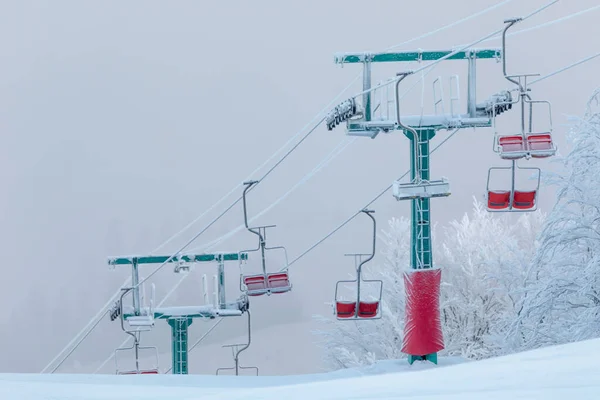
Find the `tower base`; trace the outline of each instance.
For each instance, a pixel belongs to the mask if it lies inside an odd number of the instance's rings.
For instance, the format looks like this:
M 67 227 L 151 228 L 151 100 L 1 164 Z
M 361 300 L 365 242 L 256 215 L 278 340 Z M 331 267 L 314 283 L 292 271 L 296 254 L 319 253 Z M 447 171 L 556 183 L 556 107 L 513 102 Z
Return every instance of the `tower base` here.
M 408 361 L 411 366 L 415 361 L 429 361 L 437 365 L 438 364 L 438 360 L 437 353 L 431 353 L 433 354 L 429 354 L 421 356 L 409 355 L 408 357 Z

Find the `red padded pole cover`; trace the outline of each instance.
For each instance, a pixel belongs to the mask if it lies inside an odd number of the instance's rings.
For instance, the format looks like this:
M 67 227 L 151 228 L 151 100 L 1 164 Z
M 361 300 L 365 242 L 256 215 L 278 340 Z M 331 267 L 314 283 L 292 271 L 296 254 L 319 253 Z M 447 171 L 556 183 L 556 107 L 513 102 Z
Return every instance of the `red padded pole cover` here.
M 404 274 L 404 279 L 406 294 L 406 308 L 404 338 L 402 352 L 409 355 L 422 356 L 438 352 L 444 348 L 443 336 L 440 317 L 439 300 L 441 277 L 441 269 L 412 270 Z

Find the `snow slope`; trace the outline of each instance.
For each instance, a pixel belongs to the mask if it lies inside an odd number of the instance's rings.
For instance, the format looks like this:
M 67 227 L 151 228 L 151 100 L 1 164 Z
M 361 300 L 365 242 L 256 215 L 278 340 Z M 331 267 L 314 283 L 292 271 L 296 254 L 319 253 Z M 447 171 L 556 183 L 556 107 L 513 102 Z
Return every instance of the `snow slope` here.
M 4 400 L 89 400 L 93 399 L 128 400 L 179 400 L 192 399 L 229 400 L 282 399 L 286 400 L 307 399 L 339 400 L 366 399 L 410 399 L 414 400 L 437 399 L 504 399 L 564 399 L 569 396 L 578 400 L 600 398 L 600 361 L 593 355 L 600 354 L 600 340 L 596 339 L 475 362 L 463 362 L 459 359 L 443 359 L 438 367 L 423 363 L 408 367 L 404 361 L 387 361 L 365 368 L 310 375 L 247 377 L 189 375 L 181 376 L 46 375 L 0 374 L 0 398 Z

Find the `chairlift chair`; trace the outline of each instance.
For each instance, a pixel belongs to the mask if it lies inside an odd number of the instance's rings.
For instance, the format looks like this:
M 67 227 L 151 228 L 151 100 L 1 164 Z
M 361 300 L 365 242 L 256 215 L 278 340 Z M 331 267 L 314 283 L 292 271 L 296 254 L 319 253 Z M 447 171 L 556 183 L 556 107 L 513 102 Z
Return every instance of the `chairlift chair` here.
M 139 337 L 136 337 L 133 344 L 128 347 L 124 347 L 115 349 L 114 358 L 115 359 L 116 373 L 118 375 L 153 374 L 159 374 L 159 358 L 158 351 L 157 347 L 153 346 L 139 346 Z M 136 369 L 120 370 L 119 368 L 118 353 L 134 350 L 136 357 L 135 363 L 136 365 Z M 150 368 L 140 369 L 139 366 L 139 353 L 147 350 L 151 351 L 154 361 Z
M 125 312 L 121 311 L 122 321 L 122 328 L 126 333 L 149 331 L 154 327 L 155 322 L 154 317 L 155 286 L 152 282 L 151 289 L 151 296 L 149 306 L 140 307 L 139 315 L 131 315 L 124 319 Z M 127 292 L 134 288 L 126 288 L 121 298 L 120 303 L 122 307 L 122 299 Z M 131 329 L 130 331 L 123 327 L 123 320 L 125 320 Z M 144 296 L 142 296 L 142 301 L 145 302 Z M 142 284 L 142 288 L 144 288 L 145 284 Z
M 506 31 L 515 24 L 520 19 L 509 19 L 505 21 L 507 25 L 504 30 L 502 36 L 502 50 L 503 74 L 506 79 L 517 86 L 518 96 L 516 101 L 510 103 L 511 106 L 521 101 L 521 133 L 514 135 L 497 136 L 494 151 L 498 152 L 501 158 L 509 160 L 514 160 L 522 158 L 545 158 L 555 156 L 557 149 L 552 139 L 552 116 L 551 105 L 549 101 L 541 100 L 532 100 L 527 83 L 527 78 L 535 76 L 539 76 L 539 74 L 529 74 L 507 75 L 506 70 Z M 538 132 L 534 132 L 533 127 L 533 104 L 544 104 L 548 106 L 549 127 L 547 131 Z M 525 107 L 529 106 L 529 115 L 528 128 L 526 131 L 525 116 Z M 494 119 L 496 114 L 494 110 Z
M 124 288 L 119 302 L 121 309 L 120 315 L 121 319 L 121 327 L 123 331 L 131 336 L 134 341 L 132 345 L 128 347 L 116 348 L 114 356 L 116 367 L 116 374 L 120 375 L 143 374 L 159 374 L 158 367 L 159 359 L 157 346 L 140 346 L 140 332 L 149 331 L 154 327 L 154 313 L 155 285 L 152 284 L 150 303 L 148 307 L 140 307 L 139 315 L 133 315 L 125 317 L 123 306 L 123 297 L 134 289 L 133 287 Z M 128 350 L 134 350 L 136 368 L 133 370 L 119 370 L 118 354 Z M 155 361 L 151 368 L 143 369 L 139 369 L 139 353 L 146 350 L 152 350 Z M 127 321 L 129 328 L 125 327 L 125 321 Z
M 250 370 L 255 371 L 255 375 L 258 376 L 259 370 L 256 366 L 247 367 L 239 365 L 239 355 L 249 347 L 251 343 L 251 316 L 250 311 L 247 311 L 247 317 L 248 339 L 247 343 L 237 344 L 231 344 L 223 345 L 222 348 L 230 347 L 232 351 L 232 355 L 234 360 L 234 367 L 221 367 L 216 370 L 216 375 L 220 375 L 224 371 L 234 371 L 235 375 L 239 375 L 239 370 Z
M 372 320 L 381 318 L 381 309 L 380 305 L 382 297 L 382 292 L 383 282 L 380 280 L 368 280 L 362 278 L 362 266 L 371 260 L 375 254 L 376 228 L 376 222 L 372 215 L 374 211 L 370 210 L 362 210 L 362 212 L 369 216 L 373 222 L 373 248 L 372 253 L 368 254 L 368 258 L 359 262 L 356 267 L 357 275 L 356 279 L 352 280 L 342 280 L 337 282 L 334 296 L 335 302 L 334 314 L 338 320 L 358 320 L 367 319 Z M 361 285 L 365 283 L 375 283 L 379 285 L 378 297 L 374 300 L 368 301 L 361 299 Z M 339 284 L 350 283 L 356 285 L 356 300 L 352 301 L 348 301 L 342 300 L 339 296 Z M 367 254 L 353 254 L 355 260 Z
M 258 248 L 242 251 L 238 254 L 257 251 L 261 251 L 262 273 L 245 275 L 242 271 L 240 278 L 240 290 L 250 296 L 255 296 L 285 293 L 291 291 L 292 287 L 289 276 L 288 268 L 289 262 L 286 248 L 282 246 L 266 247 L 266 228 L 276 227 L 274 225 L 255 227 L 249 227 L 248 222 L 247 215 L 246 194 L 249 189 L 259 181 L 243 182 L 246 186 L 243 192 L 243 198 L 244 220 L 246 229 L 259 237 Z M 265 252 L 272 250 L 282 250 L 285 258 L 285 266 L 280 272 L 267 272 Z M 241 271 L 243 262 L 241 255 L 239 259 Z
M 513 161 L 512 167 L 489 167 L 486 190 L 486 207 L 489 212 L 532 212 L 537 210 L 537 196 L 539 191 L 541 174 L 541 170 L 536 167 L 520 167 L 516 165 L 516 161 Z M 515 178 L 516 170 L 524 170 L 535 171 L 537 174 L 536 188 L 532 190 L 521 190 L 515 188 Z M 511 184 L 510 188 L 502 189 L 490 189 L 491 173 L 493 170 L 506 171 L 511 171 Z

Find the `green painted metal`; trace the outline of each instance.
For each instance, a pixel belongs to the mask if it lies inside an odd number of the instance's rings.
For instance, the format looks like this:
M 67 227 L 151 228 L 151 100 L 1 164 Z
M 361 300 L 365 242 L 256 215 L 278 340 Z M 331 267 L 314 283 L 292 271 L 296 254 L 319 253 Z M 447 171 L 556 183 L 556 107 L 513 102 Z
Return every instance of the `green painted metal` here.
M 207 318 L 214 319 L 215 315 L 209 312 L 205 312 L 207 313 L 201 313 L 185 314 L 185 317 L 194 318 Z M 160 313 L 161 312 L 155 312 L 154 315 L 154 319 L 158 319 L 169 320 L 175 318 L 173 315 Z M 132 314 L 127 313 L 129 314 L 123 314 L 123 318 L 126 320 L 127 318 L 135 316 Z
M 408 355 L 408 361 L 411 366 L 415 361 L 429 361 L 437 365 L 438 363 L 438 357 L 437 353 L 434 353 L 423 356 Z
M 194 320 L 189 317 L 181 317 L 179 318 L 172 318 L 167 321 L 171 327 L 172 345 L 172 374 L 188 374 L 188 329 Z
M 371 62 L 396 62 L 425 61 L 434 61 L 449 55 L 454 51 L 444 50 L 442 51 L 426 51 L 420 52 L 416 51 L 404 52 L 366 53 L 352 53 L 335 56 L 335 63 L 341 64 L 348 63 L 363 63 L 366 57 Z M 474 57 L 480 59 L 499 59 L 501 56 L 501 49 L 474 49 L 472 52 L 468 51 L 460 51 L 447 58 L 447 60 L 465 60 Z
M 411 268 L 433 268 L 433 257 L 431 231 L 431 211 L 429 198 L 421 198 L 411 200 Z M 410 139 L 410 158 L 411 180 L 414 180 L 418 175 L 423 180 L 430 180 L 430 141 L 436 134 L 436 129 L 423 129 L 415 128 L 418 134 L 416 139 L 410 131 L 403 131 L 406 136 Z M 437 353 L 421 356 L 409 355 L 409 363 L 411 364 L 418 359 L 425 359 L 437 364 Z M 421 157 L 419 171 L 416 170 L 416 158 L 414 142 L 415 139 L 418 141 L 418 150 Z
M 181 261 L 186 262 L 199 262 L 228 261 L 248 260 L 248 253 L 225 253 L 223 254 L 208 254 L 184 255 L 179 257 L 165 256 L 140 256 L 122 257 L 108 258 L 108 265 L 131 265 L 135 263 L 140 264 L 161 264 L 167 262 L 177 262 Z
M 432 254 L 431 231 L 431 218 L 430 199 L 427 198 L 411 200 L 411 268 L 417 269 L 421 263 L 425 269 L 433 266 Z M 430 180 L 430 140 L 435 136 L 436 132 L 433 128 L 432 129 L 417 130 L 419 151 L 421 155 L 420 170 L 415 171 L 415 161 L 416 157 L 413 134 L 404 130 L 404 134 L 410 139 L 410 158 L 411 180 L 414 180 L 419 175 L 422 180 Z M 417 257 L 422 262 L 418 263 Z M 418 236 L 422 234 L 422 238 Z

